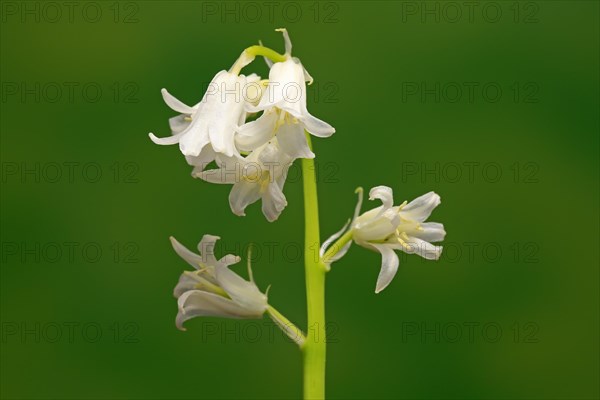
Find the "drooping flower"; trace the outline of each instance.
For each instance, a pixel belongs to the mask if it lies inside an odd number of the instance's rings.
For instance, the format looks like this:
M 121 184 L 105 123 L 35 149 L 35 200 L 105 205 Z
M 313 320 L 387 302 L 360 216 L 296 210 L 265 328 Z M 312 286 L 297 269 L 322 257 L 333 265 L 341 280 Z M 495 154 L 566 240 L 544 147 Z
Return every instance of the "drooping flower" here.
M 194 171 L 192 175 L 208 182 L 223 184 L 233 184 L 229 199 L 230 206 L 234 214 L 244 217 L 246 207 L 262 198 L 262 210 L 267 220 L 271 222 L 276 220 L 287 205 L 287 201 L 283 192 L 287 172 L 294 159 L 282 150 L 277 138 L 274 138 L 253 151 L 246 158 L 228 157 L 217 156 L 218 169 L 203 171 L 203 165 L 199 165 Z
M 383 205 L 359 215 L 362 199 L 362 189 L 358 188 L 359 198 L 352 223 L 345 226 L 323 244 L 320 254 L 323 256 L 330 244 L 344 233 L 349 225 L 353 241 L 359 245 L 381 253 L 382 257 L 381 271 L 378 277 L 375 293 L 378 293 L 387 287 L 397 272 L 399 264 L 399 260 L 395 250 L 400 250 L 410 254 L 414 253 L 430 260 L 436 260 L 440 257 L 443 247 L 431 244 L 443 240 L 446 234 L 443 224 L 432 222 L 425 222 L 432 212 L 440 203 L 440 197 L 435 192 L 430 192 L 415 199 L 409 203 L 405 202 L 398 206 L 393 206 L 393 194 L 392 189 L 386 186 L 378 186 L 371 189 L 369 195 L 370 200 L 380 199 Z M 336 261 L 344 255 L 352 242 L 348 242 L 328 262 Z
M 245 123 L 247 113 L 246 107 L 252 104 L 253 98 L 249 96 L 249 89 L 258 84 L 260 78 L 254 74 L 247 76 L 223 70 L 215 75 L 201 101 L 193 107 L 188 106 L 173 96 L 165 89 L 161 90 L 165 103 L 172 109 L 182 115 L 171 118 L 169 122 L 172 130 L 172 137 L 157 138 L 153 133 L 148 134 L 153 142 L 160 145 L 170 145 L 178 143 L 181 151 L 186 157 L 200 157 L 204 159 L 212 157 L 214 153 L 221 153 L 227 156 L 239 155 L 239 151 L 235 148 L 234 136 L 237 129 Z
M 307 109 L 306 82 L 312 83 L 312 79 L 298 58 L 291 56 L 292 45 L 286 29 L 277 29 L 284 34 L 285 46 L 285 61 L 270 64 L 268 85 L 263 94 L 257 106 L 247 105 L 247 109 L 252 112 L 265 111 L 257 120 L 249 122 L 239 128 L 236 137 L 236 144 L 241 151 L 251 151 L 269 141 L 273 137 L 277 135 L 281 149 L 293 158 L 314 158 L 314 154 L 309 148 L 304 130 L 318 137 L 329 137 L 335 132 L 334 128 L 327 123 L 311 115 Z
M 193 253 L 171 237 L 171 242 L 177 254 L 194 267 L 196 271 L 187 271 L 182 274 L 178 283 L 174 290 L 174 295 L 178 300 L 178 306 L 179 310 L 176 319 L 177 329 L 184 330 L 183 323 L 192 318 L 202 316 L 217 316 L 230 318 L 243 319 L 261 318 L 268 308 L 267 296 L 260 291 L 253 280 L 250 264 L 248 266 L 250 281 L 245 280 L 227 267 L 240 261 L 239 256 L 227 255 L 218 260 L 214 257 L 214 246 L 219 237 L 205 234 L 198 246 L 200 254 Z

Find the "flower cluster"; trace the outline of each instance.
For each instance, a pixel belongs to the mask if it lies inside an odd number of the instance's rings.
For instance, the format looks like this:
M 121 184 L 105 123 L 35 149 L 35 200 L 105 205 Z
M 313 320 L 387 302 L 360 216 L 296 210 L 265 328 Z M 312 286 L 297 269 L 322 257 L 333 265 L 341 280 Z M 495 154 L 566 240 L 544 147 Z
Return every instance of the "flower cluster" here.
M 430 192 L 415 199 L 409 203 L 405 201 L 400 206 L 393 206 L 393 190 L 386 186 L 378 186 L 371 189 L 369 195 L 370 200 L 380 199 L 382 205 L 359 215 L 362 202 L 363 192 L 361 187 L 356 190 L 359 196 L 353 220 L 348 222 L 341 230 L 330 237 L 321 247 L 320 254 L 326 264 L 330 264 L 345 255 L 353 241 L 349 241 L 338 248 L 332 248 L 334 255 L 330 258 L 325 257 L 331 244 L 345 234 L 360 246 L 382 253 L 382 263 L 375 292 L 378 293 L 387 287 L 397 272 L 399 265 L 399 260 L 394 250 L 400 250 L 410 254 L 417 254 L 428 260 L 436 260 L 440 257 L 443 247 L 434 245 L 430 242 L 438 242 L 443 240 L 446 234 L 443 224 L 432 222 L 425 222 L 441 201 L 439 196 L 435 192 Z
M 195 317 L 208 316 L 238 319 L 260 319 L 266 313 L 289 338 L 300 346 L 304 345 L 305 337 L 301 330 L 288 320 L 268 303 L 268 295 L 260 291 L 254 281 L 250 261 L 251 255 L 250 250 L 248 256 L 248 274 L 251 281 L 247 281 L 229 269 L 229 266 L 240 262 L 240 257 L 229 254 L 217 260 L 214 254 L 215 244 L 219 237 L 211 235 L 204 235 L 198 246 L 199 255 L 194 253 L 178 242 L 175 238 L 171 237 L 171 243 L 176 253 L 193 267 L 195 271 L 186 271 L 181 275 L 173 293 L 178 303 L 178 312 L 176 318 L 176 325 L 178 329 L 185 331 L 183 324 L 188 320 Z
M 171 243 L 176 253 L 193 267 L 196 271 L 187 271 L 182 274 L 174 290 L 174 295 L 178 300 L 179 311 L 176 318 L 176 324 L 179 329 L 184 330 L 183 323 L 191 318 L 199 316 L 217 316 L 240 319 L 261 318 L 268 307 L 267 296 L 260 292 L 253 280 L 250 264 L 248 266 L 250 281 L 245 280 L 230 270 L 228 266 L 239 262 L 240 258 L 233 255 L 227 255 L 218 260 L 214 257 L 214 250 L 215 244 L 219 237 L 205 234 L 198 246 L 199 254 L 193 253 L 171 236 Z
M 217 72 L 200 102 L 190 107 L 162 89 L 163 98 L 167 105 L 179 114 L 169 120 L 172 136 L 159 138 L 150 132 L 151 141 L 161 145 L 178 144 L 188 164 L 193 167 L 192 175 L 207 182 L 232 185 L 228 203 L 234 214 L 242 216 L 249 205 L 262 199 L 262 211 L 268 221 L 276 221 L 288 203 L 283 192 L 288 168 L 297 158 L 311 159 L 315 157 L 308 136 L 329 137 L 336 131 L 331 125 L 311 115 L 307 109 L 306 88 L 313 80 L 298 58 L 292 56 L 292 45 L 286 29 L 278 29 L 284 36 L 285 53 L 281 55 L 263 46 L 252 46 L 245 50 L 229 70 Z M 319 260 L 306 260 L 307 281 L 323 282 L 323 274 L 330 269 L 330 265 L 344 256 L 353 242 L 368 249 L 381 253 L 382 261 L 375 292 L 379 293 L 388 286 L 400 267 L 396 250 L 417 254 L 427 259 L 438 260 L 443 247 L 432 244 L 443 240 L 446 234 L 443 224 L 426 221 L 440 202 L 440 198 L 434 191 L 394 207 L 392 188 L 384 186 L 371 188 L 368 199 L 381 201 L 382 205 L 361 214 L 363 191 L 357 188 L 359 196 L 353 219 L 321 245 Z M 249 260 L 248 267 L 249 282 L 230 270 L 229 266 L 240 262 L 239 256 L 228 255 L 218 259 L 213 254 L 218 236 L 204 235 L 198 246 L 199 254 L 195 254 L 171 237 L 171 242 L 176 253 L 195 269 L 182 274 L 174 290 L 179 308 L 175 324 L 182 331 L 184 322 L 196 316 L 218 316 L 232 318 L 262 318 L 265 313 L 299 346 L 317 346 L 316 333 L 309 331 L 307 336 L 268 303 L 267 294 L 260 291 L 254 281 Z M 307 243 L 319 240 L 316 186 L 308 184 L 305 188 Z M 254 73 L 246 76 L 239 73 L 257 56 L 264 56 L 270 69 L 268 79 L 262 79 Z M 304 160 L 303 171 L 307 175 L 304 183 L 314 181 L 313 161 Z M 307 282 L 308 302 L 323 302 L 322 293 L 312 292 Z M 309 308 L 309 318 L 319 321 L 321 306 Z M 208 168 L 213 162 L 218 168 Z
M 254 56 L 244 51 L 230 70 L 218 72 L 211 82 L 201 101 L 192 107 L 180 101 L 163 89 L 162 94 L 168 107 L 181 114 L 169 120 L 173 136 L 160 138 L 151 133 L 150 137 L 155 144 L 165 145 L 178 144 L 189 165 L 194 166 L 192 175 L 208 182 L 233 185 L 229 198 L 230 207 L 234 214 L 243 216 L 247 206 L 261 199 L 263 215 L 271 222 L 277 219 L 287 204 L 283 190 L 288 168 L 296 158 L 315 158 L 304 132 L 320 137 L 330 137 L 336 130 L 330 125 L 308 113 L 306 102 L 306 82 L 312 83 L 312 79 L 298 58 L 291 56 L 292 46 L 286 29 L 277 29 L 284 34 L 285 52 L 280 62 L 267 62 L 270 67 L 269 78 L 264 80 L 255 74 L 246 76 L 239 73 L 242 68 L 254 60 Z M 219 168 L 206 170 L 207 166 L 214 161 Z M 257 118 L 249 121 L 256 113 L 263 113 Z

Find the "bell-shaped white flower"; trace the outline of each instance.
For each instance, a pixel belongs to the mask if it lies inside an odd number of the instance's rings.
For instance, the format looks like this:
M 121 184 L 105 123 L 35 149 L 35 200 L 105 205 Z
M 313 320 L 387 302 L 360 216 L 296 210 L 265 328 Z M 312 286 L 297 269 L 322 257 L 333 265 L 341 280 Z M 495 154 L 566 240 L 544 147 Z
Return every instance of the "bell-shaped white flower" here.
M 197 270 L 191 272 L 187 271 L 183 273 L 174 291 L 174 295 L 178 300 L 178 306 L 179 310 L 176 319 L 176 325 L 178 329 L 185 330 L 183 323 L 192 318 L 202 316 L 216 316 L 240 319 L 261 318 L 268 308 L 267 296 L 260 291 L 253 280 L 250 264 L 248 266 L 250 281 L 245 280 L 230 270 L 227 265 L 239 262 L 239 256 L 228 255 L 218 260 L 214 257 L 214 244 L 219 237 L 205 234 L 198 246 L 200 254 L 195 254 L 183 246 L 172 237 L 171 240 L 174 250 Z
M 430 242 L 438 242 L 443 240 L 446 234 L 443 224 L 432 222 L 425 222 L 432 212 L 440 203 L 440 197 L 435 192 L 430 192 L 415 199 L 409 203 L 405 202 L 398 206 L 393 206 L 393 194 L 392 189 L 386 186 L 379 186 L 371 189 L 369 196 L 370 200 L 380 199 L 383 205 L 359 215 L 362 199 L 362 189 L 357 190 L 359 194 L 359 199 L 356 209 L 354 218 L 350 226 L 353 241 L 359 245 L 380 252 L 382 256 L 381 270 L 378 278 L 375 292 L 378 293 L 387 287 L 397 272 L 399 264 L 399 260 L 395 250 L 400 250 L 410 254 L 414 253 L 431 260 L 436 260 L 440 257 L 443 247 L 434 245 Z M 331 243 L 343 234 L 349 224 L 345 225 L 343 229 L 324 242 L 321 250 L 322 257 Z M 336 253 L 334 258 L 326 261 L 332 262 L 342 257 L 348 249 L 351 242 L 349 242 Z
M 285 61 L 273 63 L 270 68 L 268 84 L 257 106 L 248 105 L 247 109 L 253 112 L 264 111 L 263 115 L 256 120 L 245 124 L 240 127 L 236 136 L 236 144 L 241 151 L 251 151 L 267 142 L 277 134 L 282 150 L 294 158 L 315 158 L 308 145 L 304 131 L 320 137 L 329 137 L 336 131 L 331 125 L 311 115 L 307 109 L 306 81 L 312 83 L 312 78 L 305 69 L 299 59 L 291 56 L 292 45 L 286 29 L 277 29 L 283 33 L 286 46 Z
M 230 206 L 234 214 L 244 217 L 246 207 L 262 198 L 262 210 L 267 220 L 271 222 L 276 220 L 287 205 L 287 201 L 283 192 L 284 185 L 288 170 L 294 159 L 282 150 L 276 137 L 253 151 L 245 158 L 217 156 L 218 169 L 203 171 L 203 165 L 199 165 L 191 175 L 209 182 L 223 184 L 233 184 L 229 197 Z
M 178 143 L 181 151 L 186 157 L 200 157 L 204 159 L 214 158 L 214 153 L 221 153 L 227 156 L 240 155 L 235 146 L 234 137 L 236 131 L 245 121 L 247 113 L 246 107 L 252 104 L 253 99 L 248 93 L 263 93 L 258 82 L 260 78 L 254 74 L 247 77 L 223 70 L 217 73 L 209 85 L 202 101 L 192 107 L 188 106 L 171 95 L 166 89 L 161 89 L 164 100 L 168 106 L 182 115 L 171 118 L 169 122 L 172 130 L 172 137 L 157 138 L 153 133 L 148 134 L 153 142 L 160 145 L 170 145 Z M 260 95 L 253 95 L 256 99 Z M 253 87 L 258 85 L 258 89 Z

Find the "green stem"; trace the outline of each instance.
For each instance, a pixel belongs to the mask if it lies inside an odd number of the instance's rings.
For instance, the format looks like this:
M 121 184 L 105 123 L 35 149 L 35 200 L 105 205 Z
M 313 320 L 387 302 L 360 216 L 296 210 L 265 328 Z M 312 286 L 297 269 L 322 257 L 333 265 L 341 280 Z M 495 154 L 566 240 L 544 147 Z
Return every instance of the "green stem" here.
M 281 62 L 287 60 L 289 56 L 282 55 L 271 49 L 260 45 L 254 45 L 249 47 L 244 50 L 231 68 L 229 72 L 236 74 L 236 75 L 240 73 L 242 68 L 250 63 L 258 56 L 262 56 L 267 58 L 274 62 Z
M 269 304 L 268 306 L 267 313 L 283 332 L 285 332 L 288 336 L 291 339 L 302 348 L 306 340 L 306 338 L 301 330 L 298 328 L 282 314 Z
M 307 305 L 308 327 L 306 341 L 303 347 L 304 365 L 304 399 L 325 399 L 326 330 L 325 325 L 325 278 L 326 268 L 317 255 L 320 244 L 318 205 L 314 159 L 302 159 L 302 169 L 304 192 L 305 222 L 305 270 Z M 312 149 L 310 135 L 306 133 L 308 144 Z
M 260 45 L 254 45 L 245 49 L 245 52 L 249 55 L 254 57 L 259 56 L 263 56 L 268 58 L 274 62 L 282 62 L 287 59 L 285 55 L 282 55 L 271 49 Z

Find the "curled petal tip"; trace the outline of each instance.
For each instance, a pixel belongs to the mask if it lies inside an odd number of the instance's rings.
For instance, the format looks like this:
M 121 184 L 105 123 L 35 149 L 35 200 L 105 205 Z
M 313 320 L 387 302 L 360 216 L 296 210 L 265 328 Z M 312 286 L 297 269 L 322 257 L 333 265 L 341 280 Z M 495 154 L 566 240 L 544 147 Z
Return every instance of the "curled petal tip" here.
M 151 132 L 150 131 L 148 135 L 152 142 L 153 142 L 158 145 L 172 145 L 178 143 L 179 139 L 181 136 L 180 134 L 167 137 L 160 138 L 156 136 Z

